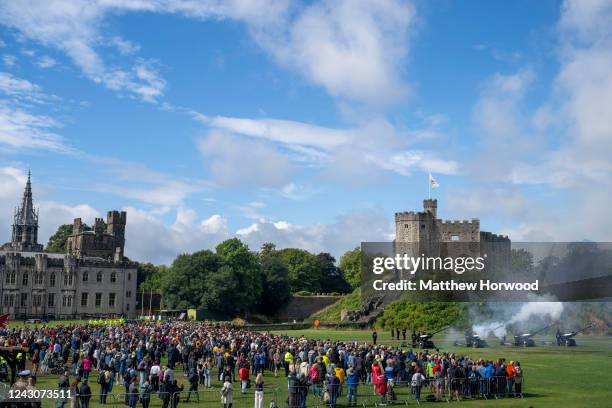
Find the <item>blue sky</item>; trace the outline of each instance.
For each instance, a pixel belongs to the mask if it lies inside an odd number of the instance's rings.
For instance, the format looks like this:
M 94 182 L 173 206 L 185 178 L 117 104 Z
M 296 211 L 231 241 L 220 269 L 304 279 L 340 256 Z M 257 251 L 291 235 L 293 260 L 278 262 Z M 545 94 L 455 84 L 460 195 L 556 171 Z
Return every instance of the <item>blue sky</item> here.
M 330 2 L 174 0 L 30 1 L 1 1 L 0 6 L 0 169 L 0 230 L 9 239 L 11 209 L 18 202 L 28 168 L 32 168 L 35 198 L 41 209 L 41 237 L 43 242 L 58 225 L 80 215 L 86 222 L 110 209 L 128 209 L 128 257 L 168 263 L 177 253 L 215 246 L 218 241 L 237 234 L 255 249 L 265 241 L 338 255 L 365 240 L 390 240 L 394 211 L 419 209 L 427 193 L 427 170 L 442 184 L 436 191 L 442 218 L 481 218 L 483 228 L 510 235 L 515 240 L 609 239 L 609 224 L 605 223 L 612 171 L 607 152 L 612 138 L 612 7 L 607 1 L 340 1 Z M 589 214 L 586 222 L 575 214 Z

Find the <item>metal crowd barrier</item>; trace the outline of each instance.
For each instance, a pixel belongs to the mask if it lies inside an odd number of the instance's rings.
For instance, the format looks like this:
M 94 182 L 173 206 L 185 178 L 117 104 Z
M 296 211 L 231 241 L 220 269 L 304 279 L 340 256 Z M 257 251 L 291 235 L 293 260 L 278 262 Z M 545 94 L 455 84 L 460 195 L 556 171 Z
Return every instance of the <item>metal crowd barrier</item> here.
M 513 378 L 508 379 L 504 376 L 496 376 L 488 379 L 478 378 L 466 378 L 454 379 L 450 381 L 448 392 L 449 399 L 474 399 L 481 398 L 488 399 L 512 397 L 523 397 L 525 381 L 524 377 L 520 377 L 520 384 Z

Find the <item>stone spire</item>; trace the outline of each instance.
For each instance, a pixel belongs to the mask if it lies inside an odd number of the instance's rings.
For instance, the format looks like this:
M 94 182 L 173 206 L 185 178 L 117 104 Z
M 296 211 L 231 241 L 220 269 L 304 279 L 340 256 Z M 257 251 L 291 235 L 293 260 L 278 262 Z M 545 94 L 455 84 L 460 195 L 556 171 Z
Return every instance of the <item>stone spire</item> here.
M 31 182 L 31 172 L 28 170 L 28 177 L 21 204 L 15 211 L 11 245 L 10 248 L 16 251 L 22 251 L 35 252 L 43 250 L 43 246 L 37 242 L 38 228 L 38 214 L 33 205 Z

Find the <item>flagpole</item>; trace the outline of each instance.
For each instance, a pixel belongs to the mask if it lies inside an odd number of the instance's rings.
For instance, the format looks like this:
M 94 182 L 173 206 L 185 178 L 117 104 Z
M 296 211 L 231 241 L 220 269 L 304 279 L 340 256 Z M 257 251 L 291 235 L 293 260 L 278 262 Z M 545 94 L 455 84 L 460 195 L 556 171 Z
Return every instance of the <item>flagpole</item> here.
M 431 199 L 431 175 L 429 171 L 428 173 L 428 191 L 429 199 Z

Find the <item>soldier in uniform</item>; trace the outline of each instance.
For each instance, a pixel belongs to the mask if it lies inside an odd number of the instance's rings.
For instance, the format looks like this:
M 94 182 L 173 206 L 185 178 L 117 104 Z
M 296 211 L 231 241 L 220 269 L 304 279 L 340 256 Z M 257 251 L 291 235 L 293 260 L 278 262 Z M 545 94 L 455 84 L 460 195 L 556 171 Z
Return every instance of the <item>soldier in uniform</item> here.
M 30 401 L 27 397 L 28 383 L 28 378 L 30 375 L 30 370 L 24 370 L 17 373 L 18 377 L 15 383 L 12 385 L 8 394 L 8 397 L 2 404 L 3 407 L 17 408 L 26 407 L 30 407 Z

